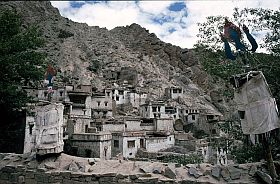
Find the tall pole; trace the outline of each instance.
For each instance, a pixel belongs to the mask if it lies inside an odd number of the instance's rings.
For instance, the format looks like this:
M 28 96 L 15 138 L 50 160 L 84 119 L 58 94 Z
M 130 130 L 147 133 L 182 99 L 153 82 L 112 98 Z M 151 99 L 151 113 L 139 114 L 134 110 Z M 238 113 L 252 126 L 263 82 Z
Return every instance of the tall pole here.
M 264 148 L 265 156 L 266 159 L 269 172 L 272 178 L 272 183 L 274 184 L 276 181 L 277 176 L 278 178 L 276 171 L 271 151 L 271 147 L 270 140 L 269 142 L 270 137 L 266 137 L 265 134 L 261 134 L 261 138 L 263 147 Z

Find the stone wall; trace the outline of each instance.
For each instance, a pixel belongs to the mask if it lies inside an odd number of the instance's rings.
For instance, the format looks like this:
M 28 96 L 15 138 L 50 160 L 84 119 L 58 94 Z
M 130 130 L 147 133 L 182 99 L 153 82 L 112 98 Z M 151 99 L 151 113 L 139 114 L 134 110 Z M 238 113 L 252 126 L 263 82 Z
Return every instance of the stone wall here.
M 227 167 L 207 164 L 190 164 L 183 166 L 179 164 L 171 163 L 150 162 L 119 160 L 111 160 L 103 161 L 99 159 L 74 157 L 65 154 L 55 157 L 50 157 L 40 161 L 35 160 L 35 155 L 29 154 L 0 154 L 0 184 L 24 184 L 46 184 L 50 183 L 55 184 L 115 184 L 119 183 L 124 184 L 144 183 L 149 184 L 185 184 L 190 183 L 194 184 L 199 183 L 217 184 L 236 183 L 250 184 L 253 183 L 257 184 L 262 183 L 255 178 L 258 173 L 265 174 L 264 163 L 257 163 L 237 165 L 232 165 Z

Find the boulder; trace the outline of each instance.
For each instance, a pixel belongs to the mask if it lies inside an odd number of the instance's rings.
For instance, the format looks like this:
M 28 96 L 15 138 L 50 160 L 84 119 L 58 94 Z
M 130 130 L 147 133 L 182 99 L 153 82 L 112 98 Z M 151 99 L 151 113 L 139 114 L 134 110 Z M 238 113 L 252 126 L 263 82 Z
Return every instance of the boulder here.
M 65 169 L 70 171 L 77 172 L 79 171 L 79 167 L 75 162 L 71 162 L 70 164 L 65 167 Z
M 259 170 L 257 170 L 256 173 L 256 175 L 260 177 L 266 184 L 272 184 L 272 180 L 271 176 L 266 173 Z
M 228 170 L 230 174 L 230 178 L 233 180 L 239 179 L 241 175 L 241 173 L 240 169 L 238 169 L 232 166 L 230 166 L 229 165 Z
M 147 164 L 140 166 L 140 168 L 139 169 L 145 173 L 152 173 L 153 172 L 153 168 L 149 165 L 145 165 Z
M 211 175 L 217 179 L 219 180 L 220 178 L 221 171 L 221 167 L 217 165 L 213 167 L 211 171 Z
M 190 176 L 194 176 L 196 178 L 200 178 L 198 177 L 202 176 L 202 174 L 198 172 L 196 168 L 192 167 L 191 166 L 188 170 L 188 172 Z
M 164 175 L 165 176 L 172 179 L 176 179 L 176 176 L 175 171 L 174 171 L 169 167 L 167 166 L 166 168 L 165 166 Z
M 221 174 L 221 175 L 225 181 L 229 181 L 230 179 L 230 174 L 227 168 L 225 166 L 223 169 L 222 167 Z
M 249 175 L 252 176 L 254 176 L 255 175 L 257 170 L 257 166 L 256 165 L 252 165 L 249 171 Z

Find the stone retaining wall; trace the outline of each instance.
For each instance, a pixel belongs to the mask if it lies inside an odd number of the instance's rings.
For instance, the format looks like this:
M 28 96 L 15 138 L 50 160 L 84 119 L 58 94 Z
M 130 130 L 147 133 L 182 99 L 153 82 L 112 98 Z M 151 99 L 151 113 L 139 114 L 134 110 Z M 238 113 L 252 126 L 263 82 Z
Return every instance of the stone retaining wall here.
M 177 182 L 173 179 L 169 179 L 159 180 L 159 178 L 153 177 L 149 174 L 144 173 L 135 175 L 125 175 L 113 173 L 99 174 L 90 174 L 73 172 L 69 171 L 65 171 L 49 172 L 44 169 L 37 169 L 35 170 L 25 169 L 25 166 L 20 165 L 15 167 L 16 166 L 7 165 L 1 169 L 0 174 L 0 183 L 3 184 L 50 184 L 48 183 L 57 184 L 115 184 L 119 183 L 124 184 L 142 183 L 151 184 L 155 184 L 159 183 L 164 184 L 178 183 L 187 184 L 189 181 L 183 181 Z
M 264 167 L 264 163 L 258 163 L 224 166 L 205 164 L 188 164 L 184 166 L 180 164 L 145 161 L 113 160 L 102 160 L 95 158 L 84 158 L 72 156 L 64 154 L 59 155 L 42 159 L 36 158 L 34 154 L 0 154 L 0 184 L 46 184 L 50 183 L 55 184 L 115 184 L 119 183 L 124 184 L 144 183 L 147 184 L 193 184 L 200 183 L 215 184 L 238 183 L 249 184 L 253 183 L 257 184 L 263 182 L 258 182 L 256 176 L 258 172 L 265 178 L 267 172 Z

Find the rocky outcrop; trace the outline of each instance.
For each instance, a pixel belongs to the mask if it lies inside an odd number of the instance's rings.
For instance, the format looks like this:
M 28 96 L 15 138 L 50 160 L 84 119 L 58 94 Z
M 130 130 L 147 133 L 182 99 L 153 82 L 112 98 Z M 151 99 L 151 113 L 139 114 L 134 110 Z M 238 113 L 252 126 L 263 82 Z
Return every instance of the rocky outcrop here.
M 48 62 L 53 64 L 59 69 L 57 80 L 66 83 L 92 84 L 97 89 L 102 88 L 111 83 L 106 77 L 106 70 L 112 70 L 120 72 L 120 82 L 126 80 L 139 87 L 146 90 L 151 98 L 157 98 L 162 96 L 164 92 L 164 88 L 176 85 L 182 87 L 185 92 L 184 99 L 182 103 L 188 106 L 194 106 L 201 109 L 209 109 L 213 111 L 217 111 L 217 107 L 227 113 L 227 108 L 222 99 L 214 105 L 211 101 L 213 96 L 213 101 L 217 99 L 216 96 L 210 95 L 210 91 L 219 91 L 223 84 L 216 85 L 211 76 L 207 74 L 201 66 L 196 54 L 193 50 L 185 49 L 163 42 L 147 30 L 136 24 L 124 27 L 118 27 L 111 30 L 74 22 L 66 18 L 60 16 L 59 11 L 55 8 L 51 6 L 50 2 L 42 2 L 27 1 L 23 2 L 1 2 L 0 11 L 6 8 L 15 8 L 22 16 L 26 25 L 38 25 L 45 37 L 46 43 L 43 49 L 48 55 Z M 129 68 L 134 70 L 128 70 Z

